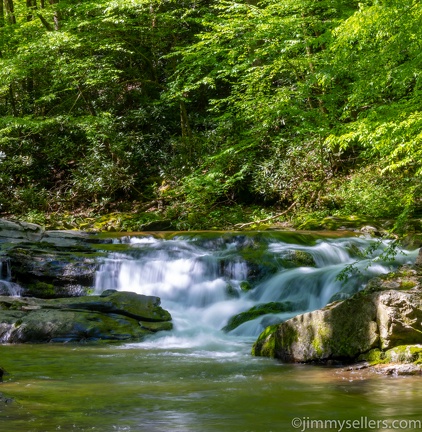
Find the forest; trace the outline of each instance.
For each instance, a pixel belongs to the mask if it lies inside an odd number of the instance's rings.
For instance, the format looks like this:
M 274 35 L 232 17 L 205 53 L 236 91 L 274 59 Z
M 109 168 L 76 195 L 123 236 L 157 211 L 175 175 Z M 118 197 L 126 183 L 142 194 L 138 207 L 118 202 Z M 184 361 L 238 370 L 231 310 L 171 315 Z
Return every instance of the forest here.
M 177 229 L 223 228 L 276 217 L 304 220 L 312 216 L 357 216 L 395 220 L 395 229 L 422 213 L 422 4 L 416 0 L 249 0 L 233 1 L 191 0 L 0 0 L 0 216 L 17 218 L 52 226 L 67 218 L 70 227 L 78 227 L 83 219 L 108 214 L 121 214 L 121 228 L 130 228 L 130 224 L 161 219 L 171 220 Z

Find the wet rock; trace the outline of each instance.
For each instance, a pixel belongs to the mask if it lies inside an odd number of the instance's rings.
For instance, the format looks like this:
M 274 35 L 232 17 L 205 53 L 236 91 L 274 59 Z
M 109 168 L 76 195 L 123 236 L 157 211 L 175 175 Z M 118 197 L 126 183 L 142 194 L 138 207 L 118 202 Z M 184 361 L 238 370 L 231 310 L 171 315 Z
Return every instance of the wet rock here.
M 233 330 L 242 324 L 246 322 L 257 318 L 261 316 L 269 314 L 273 314 L 285 312 L 290 312 L 294 310 L 294 305 L 289 302 L 272 302 L 268 303 L 255 306 L 248 310 L 249 311 L 242 312 L 230 318 L 226 326 L 221 330 L 228 332 Z
M 411 376 L 422 375 L 422 365 L 406 364 L 395 364 L 397 365 L 380 366 L 376 367 L 376 371 L 387 375 L 400 376 Z
M 253 354 L 275 357 L 288 362 L 300 362 L 323 361 L 334 358 L 343 359 L 352 359 L 378 345 L 379 341 L 376 318 L 376 308 L 371 298 L 362 296 L 362 299 L 354 298 L 342 302 L 330 304 L 326 308 L 297 316 L 278 325 L 270 327 L 271 331 L 264 331 L 258 339 L 253 348 Z
M 366 294 L 362 293 L 342 302 L 333 303 L 322 309 L 297 316 L 279 325 L 270 333 L 263 333 L 255 344 L 253 351 L 255 355 L 269 355 L 290 362 L 325 362 L 330 359 L 341 359 L 347 361 L 353 361 L 362 354 L 374 348 L 385 350 L 401 345 L 416 344 L 422 342 L 422 293 L 418 291 L 401 291 L 390 290 Z M 268 349 L 268 344 L 272 346 L 272 350 Z
M 23 288 L 22 295 L 44 298 L 52 298 L 68 296 L 79 296 L 89 293 L 94 282 L 95 273 L 98 266 L 97 257 L 94 251 L 85 247 L 83 251 L 70 249 L 58 250 L 56 246 L 43 243 L 20 244 L 7 251 L 11 274 L 12 282 L 16 283 Z
M 278 325 L 267 328 L 259 337 L 253 348 L 253 353 L 257 355 L 270 356 L 291 362 L 327 362 L 333 360 L 352 362 L 359 358 L 365 358 L 365 353 L 374 353 L 377 348 L 385 358 L 385 353 L 395 347 L 413 345 L 422 343 L 422 273 L 417 260 L 414 267 L 404 266 L 395 273 L 386 275 L 372 279 L 364 290 L 345 300 L 332 303 L 322 309 L 299 315 Z M 389 361 L 397 361 L 392 356 Z
M 145 296 L 129 292 L 116 292 L 104 297 L 96 296 L 44 300 L 33 298 L 22 298 L 0 297 L 0 339 L 1 343 L 75 342 L 106 340 L 140 340 L 151 333 L 172 329 L 171 316 L 167 311 L 161 308 L 159 298 L 151 296 Z

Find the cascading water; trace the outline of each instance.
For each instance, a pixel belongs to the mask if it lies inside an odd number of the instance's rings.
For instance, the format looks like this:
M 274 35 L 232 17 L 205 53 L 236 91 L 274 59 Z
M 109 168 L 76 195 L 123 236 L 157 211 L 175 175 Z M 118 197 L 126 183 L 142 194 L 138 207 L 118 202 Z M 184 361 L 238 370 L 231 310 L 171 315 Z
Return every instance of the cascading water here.
M 348 278 L 347 283 L 341 282 L 338 277 L 345 267 L 357 261 L 356 257 L 376 241 L 354 237 L 347 237 L 338 239 L 293 237 L 286 235 L 233 235 L 218 236 L 194 235 L 176 236 L 166 240 L 147 236 L 115 238 L 114 243 L 127 244 L 127 249 L 122 252 L 110 254 L 97 272 L 95 290 L 98 294 L 107 289 L 125 290 L 160 297 L 164 308 L 171 312 L 175 329 L 172 334 L 159 335 L 152 343 L 156 346 L 172 347 L 197 346 L 220 344 L 221 339 L 253 339 L 268 325 L 287 319 L 302 312 L 321 308 L 331 301 L 344 298 L 361 289 L 370 277 L 391 271 L 391 263 L 372 262 L 368 259 L 360 260 L 356 265 L 358 272 Z M 268 314 L 242 324 L 226 335 L 220 331 L 231 317 L 254 306 L 270 302 L 282 302 L 291 305 L 291 312 Z M 395 258 L 394 266 L 414 261 L 417 252 L 406 253 L 399 251 Z M 371 253 L 371 259 L 379 256 L 386 247 L 386 243 L 379 243 Z
M 11 282 L 11 272 L 10 263 L 6 260 L 0 260 L 0 295 L 15 296 L 20 296 L 22 289 L 18 284 Z

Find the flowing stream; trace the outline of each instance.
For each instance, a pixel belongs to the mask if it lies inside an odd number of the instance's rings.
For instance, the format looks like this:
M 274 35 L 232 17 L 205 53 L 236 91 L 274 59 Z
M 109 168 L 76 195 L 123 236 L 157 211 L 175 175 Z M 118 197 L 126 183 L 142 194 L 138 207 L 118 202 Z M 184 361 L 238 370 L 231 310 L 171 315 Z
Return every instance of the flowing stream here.
M 422 388 L 420 378 L 395 378 L 314 366 L 282 364 L 275 360 L 250 356 L 251 345 L 265 326 L 323 306 L 334 299 L 345 298 L 363 288 L 370 277 L 389 272 L 394 266 L 415 261 L 416 252 L 399 251 L 394 262 L 364 259 L 359 261 L 354 272 L 342 283 L 337 276 L 366 252 L 372 258 L 379 257 L 388 244 L 354 236 L 332 237 L 302 233 L 258 233 L 242 234 L 216 233 L 175 234 L 163 236 L 148 235 L 116 236 L 101 247 L 109 252 L 97 272 L 94 290 L 97 294 L 107 289 L 126 290 L 160 297 L 164 308 L 172 313 L 174 330 L 157 334 L 141 343 L 94 345 L 65 344 L 0 346 L 1 364 L 10 374 L 0 388 L 1 393 L 15 400 L 11 403 L 0 402 L 0 424 L 5 431 L 32 432 L 61 430 L 136 431 L 259 432 L 304 430 L 367 430 L 390 431 L 394 420 L 402 421 L 402 430 L 422 430 L 410 422 L 421 421 Z M 289 304 L 289 312 L 271 313 L 243 323 L 229 332 L 221 330 L 233 316 L 256 306 L 273 302 Z M 331 428 L 312 425 L 311 420 L 334 420 Z M 358 427 L 340 428 L 343 421 L 360 421 Z M 378 421 L 377 427 L 367 427 L 370 420 Z M 291 425 L 296 417 L 301 423 Z
M 115 244 L 128 246 L 124 251 L 111 253 L 97 273 L 95 292 L 99 294 L 106 289 L 126 290 L 160 297 L 164 308 L 171 312 L 175 329 L 171 336 L 160 335 L 152 344 L 179 346 L 205 345 L 226 339 L 221 331 L 231 317 L 255 306 L 275 302 L 282 302 L 289 305 L 290 312 L 266 315 L 245 323 L 230 332 L 230 336 L 255 339 L 266 326 L 289 318 L 303 312 L 320 308 L 335 299 L 342 299 L 362 288 L 369 278 L 390 271 L 392 267 L 414 260 L 415 252 L 408 254 L 399 251 L 395 258 L 395 262 L 371 261 L 382 253 L 387 244 L 356 237 L 349 237 L 333 239 L 285 233 L 250 235 L 213 235 L 209 234 L 176 235 L 169 239 L 161 239 L 150 236 L 121 237 L 114 240 Z M 369 254 L 367 259 L 360 260 L 353 275 L 347 277 L 347 284 L 337 278 L 343 270 L 365 253 Z M 373 250 L 367 251 L 371 245 Z

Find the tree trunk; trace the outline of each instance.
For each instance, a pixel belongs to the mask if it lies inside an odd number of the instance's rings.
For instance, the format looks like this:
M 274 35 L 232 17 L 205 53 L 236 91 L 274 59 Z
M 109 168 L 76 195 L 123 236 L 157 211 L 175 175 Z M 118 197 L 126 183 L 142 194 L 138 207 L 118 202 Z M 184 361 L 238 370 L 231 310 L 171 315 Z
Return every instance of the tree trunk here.
M 11 24 L 16 24 L 16 19 L 14 11 L 14 5 L 13 0 L 4 0 L 4 3 L 8 20 L 10 23 Z
M 192 154 L 193 137 L 189 122 L 185 101 L 181 100 L 180 103 L 180 112 L 181 122 L 182 140 L 185 154 L 191 158 Z
M 57 32 L 60 28 L 60 23 L 61 19 L 59 11 L 56 9 L 53 16 L 54 23 L 54 27 Z M 59 3 L 59 0 L 49 0 L 49 1 L 51 5 L 55 5 Z
M 4 4 L 3 0 L 0 0 L 0 27 L 4 27 L 5 23 L 4 14 Z
M 14 117 L 18 117 L 18 113 L 16 105 L 14 92 L 12 84 L 10 84 L 9 89 L 9 95 L 12 112 Z
M 33 20 L 34 16 L 34 12 L 37 8 L 36 0 L 26 0 L 26 4 L 28 12 L 27 19 L 28 22 Z

